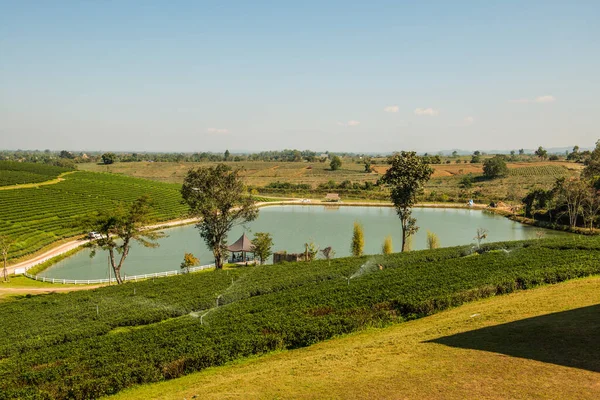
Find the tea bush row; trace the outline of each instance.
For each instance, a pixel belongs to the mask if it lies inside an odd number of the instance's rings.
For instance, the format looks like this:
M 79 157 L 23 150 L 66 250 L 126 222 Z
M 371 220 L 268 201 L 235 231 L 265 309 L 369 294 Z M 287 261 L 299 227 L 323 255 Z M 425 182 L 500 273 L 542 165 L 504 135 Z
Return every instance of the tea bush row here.
M 0 361 L 0 398 L 92 398 L 113 393 L 131 385 L 169 379 L 242 357 L 278 349 L 302 347 L 368 326 L 379 326 L 424 316 L 475 299 L 599 273 L 600 238 L 567 237 L 563 238 L 491 244 L 480 249 L 460 247 L 386 256 L 321 260 L 316 262 L 240 268 L 232 271 L 207 272 L 101 289 L 92 292 L 34 297 L 0 305 L 0 319 L 8 321 L 0 333 L 6 338 Z M 113 315 L 108 315 L 108 309 L 95 317 L 95 303 L 110 304 Z M 39 320 L 39 323 L 25 323 L 17 316 L 25 311 L 24 319 Z M 213 303 L 218 295 L 221 301 L 217 309 Z
M 0 191 L 0 235 L 8 235 L 16 241 L 9 254 L 9 259 L 25 256 L 53 242 L 80 234 L 83 230 L 79 224 L 81 218 L 92 212 L 110 209 L 120 202 L 131 202 L 145 193 L 152 198 L 154 205 L 154 218 L 160 221 L 178 218 L 185 214 L 186 208 L 182 203 L 178 185 L 108 174 L 85 172 L 75 172 L 65 176 L 65 180 L 60 183 L 34 188 L 6 190 Z
M 25 163 L 10 161 L 0 161 L 0 187 L 19 184 L 36 183 L 42 182 L 54 179 L 64 172 L 70 171 L 70 169 L 50 165 L 33 163 Z

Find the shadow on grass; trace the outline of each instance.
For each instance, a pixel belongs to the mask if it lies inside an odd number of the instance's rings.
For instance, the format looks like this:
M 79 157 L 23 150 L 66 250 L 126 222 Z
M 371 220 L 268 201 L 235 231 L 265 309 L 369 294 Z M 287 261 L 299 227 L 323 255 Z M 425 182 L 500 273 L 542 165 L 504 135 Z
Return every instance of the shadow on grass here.
M 565 366 L 600 372 L 600 304 L 526 319 L 508 323 L 484 328 L 444 337 L 428 341 L 453 347 L 487 351 Z

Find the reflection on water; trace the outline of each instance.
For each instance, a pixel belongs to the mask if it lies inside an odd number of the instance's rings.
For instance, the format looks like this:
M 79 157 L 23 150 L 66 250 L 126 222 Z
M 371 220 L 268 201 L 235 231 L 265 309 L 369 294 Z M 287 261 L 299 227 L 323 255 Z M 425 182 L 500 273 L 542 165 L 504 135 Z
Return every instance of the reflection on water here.
M 379 254 L 386 235 L 391 235 L 395 251 L 399 251 L 401 244 L 401 226 L 394 208 L 386 207 L 302 206 L 293 206 L 272 206 L 261 209 L 257 220 L 242 226 L 235 227 L 229 235 L 230 244 L 238 239 L 244 231 L 252 238 L 255 232 L 270 232 L 274 239 L 273 251 L 284 250 L 294 253 L 303 252 L 305 243 L 312 239 L 321 249 L 331 245 L 337 257 L 349 256 L 353 225 L 356 220 L 363 225 L 365 234 L 365 254 Z M 489 212 L 466 209 L 445 209 L 417 208 L 412 211 L 420 229 L 412 241 L 414 250 L 426 248 L 426 231 L 432 231 L 439 237 L 440 245 L 445 247 L 473 243 L 477 228 L 488 229 L 488 241 L 518 240 L 536 237 L 536 228 L 520 224 Z M 213 262 L 212 253 L 207 249 L 194 226 L 190 225 L 166 230 L 168 237 L 160 240 L 160 247 L 155 249 L 144 248 L 137 245 L 133 246 L 123 268 L 123 274 L 131 275 L 177 270 L 186 252 L 194 254 L 205 265 Z M 89 250 L 84 250 L 60 262 L 41 274 L 48 277 L 72 279 L 87 279 L 108 278 L 109 266 L 106 252 L 99 251 L 95 258 L 89 259 Z M 552 231 L 546 231 L 547 236 L 560 233 Z

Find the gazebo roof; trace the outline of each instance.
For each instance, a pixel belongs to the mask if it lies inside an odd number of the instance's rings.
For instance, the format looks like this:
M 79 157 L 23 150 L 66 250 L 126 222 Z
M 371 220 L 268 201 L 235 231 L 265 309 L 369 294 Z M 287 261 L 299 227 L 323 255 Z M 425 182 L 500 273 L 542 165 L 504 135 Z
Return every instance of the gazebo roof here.
M 254 251 L 254 247 L 252 244 L 250 239 L 244 233 L 237 241 L 229 246 L 228 247 L 228 251 L 233 252 L 252 252 Z

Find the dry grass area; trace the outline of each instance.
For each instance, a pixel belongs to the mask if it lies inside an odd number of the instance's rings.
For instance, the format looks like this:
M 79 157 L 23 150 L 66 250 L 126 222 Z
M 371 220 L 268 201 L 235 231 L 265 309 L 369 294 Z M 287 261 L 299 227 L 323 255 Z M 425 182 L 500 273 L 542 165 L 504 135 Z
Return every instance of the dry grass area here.
M 425 186 L 425 193 L 427 201 L 451 201 L 460 202 L 472 198 L 480 202 L 499 201 L 499 200 L 517 203 L 533 188 L 550 188 L 554 183 L 557 176 L 573 176 L 579 174 L 582 168 L 580 164 L 558 161 L 538 161 L 507 163 L 511 173 L 505 178 L 490 180 L 477 180 L 470 189 L 461 188 L 460 180 L 469 173 L 476 177 L 482 176 L 483 164 L 445 164 L 433 165 L 434 171 L 432 178 Z M 375 164 L 373 173 L 365 173 L 363 163 L 344 162 L 341 170 L 330 171 L 328 163 L 284 162 L 258 162 L 229 162 L 229 166 L 245 168 L 243 174 L 246 184 L 254 186 L 264 186 L 274 181 L 309 184 L 315 187 L 319 184 L 332 180 L 339 183 L 345 180 L 362 183 L 367 181 L 374 182 L 388 169 L 387 165 Z M 101 172 L 109 172 L 166 182 L 182 183 L 188 168 L 212 165 L 216 163 L 168 163 L 136 162 L 134 163 L 117 163 L 107 166 L 92 164 L 80 164 L 79 169 Z M 293 195 L 287 192 L 286 196 Z
M 311 399 L 463 399 L 467 398 L 478 399 L 593 399 L 600 398 L 600 360 L 597 356 L 600 350 L 600 277 L 588 278 L 487 299 L 418 320 L 381 329 L 374 329 L 317 344 L 308 348 L 272 354 L 197 373 L 171 381 L 131 389 L 117 395 L 116 399 L 276 399 L 280 398 Z

